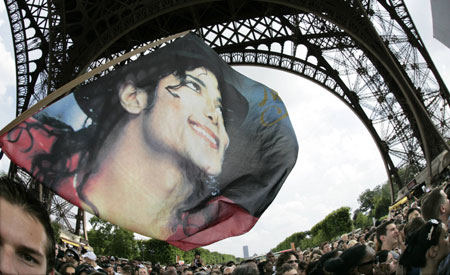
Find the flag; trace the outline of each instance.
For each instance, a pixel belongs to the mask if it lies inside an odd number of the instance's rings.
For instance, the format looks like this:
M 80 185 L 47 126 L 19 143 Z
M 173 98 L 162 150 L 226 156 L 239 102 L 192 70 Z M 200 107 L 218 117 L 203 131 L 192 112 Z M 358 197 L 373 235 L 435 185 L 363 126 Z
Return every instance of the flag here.
M 168 242 L 185 250 L 207 245 L 225 238 L 242 234 L 251 229 L 274 199 L 295 163 L 298 151 L 298 144 L 285 106 L 275 91 L 236 72 L 197 36 L 189 34 L 94 81 L 76 88 L 74 92 L 34 114 L 0 137 L 1 148 L 14 163 L 26 170 L 35 178 L 70 202 L 99 217 L 132 231 Z

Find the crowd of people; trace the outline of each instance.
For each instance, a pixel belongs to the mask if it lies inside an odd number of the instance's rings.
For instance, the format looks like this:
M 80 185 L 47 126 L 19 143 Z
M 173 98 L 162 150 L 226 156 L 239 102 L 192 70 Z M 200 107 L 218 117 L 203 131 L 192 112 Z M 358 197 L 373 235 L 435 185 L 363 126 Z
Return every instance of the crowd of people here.
M 98 256 L 92 251 L 55 244 L 49 216 L 42 204 L 23 186 L 6 177 L 1 177 L 0 182 L 0 274 L 24 274 L 103 275 L 129 274 L 138 275 L 154 274 L 173 275 L 196 275 L 200 274 L 223 275 L 255 274 L 273 275 L 362 274 L 450 274 L 450 244 L 448 238 L 448 221 L 450 214 L 450 186 L 440 185 L 426 194 L 422 199 L 405 206 L 401 211 L 391 212 L 385 220 L 377 222 L 374 226 L 344 234 L 335 240 L 322 243 L 317 247 L 304 250 L 298 249 L 285 252 L 277 255 L 269 251 L 264 259 L 246 259 L 239 263 L 232 262 L 224 263 L 205 263 L 198 252 L 189 263 L 174 263 L 166 265 L 142 261 L 122 259 L 112 256 Z

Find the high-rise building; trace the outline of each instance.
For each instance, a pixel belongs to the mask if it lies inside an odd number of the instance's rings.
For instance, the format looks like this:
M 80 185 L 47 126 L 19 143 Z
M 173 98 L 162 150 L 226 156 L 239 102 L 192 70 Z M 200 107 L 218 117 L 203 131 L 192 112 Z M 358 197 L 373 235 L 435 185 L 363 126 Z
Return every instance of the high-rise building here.
M 246 244 L 244 247 L 243 245 L 243 250 L 244 258 L 249 258 L 249 252 L 248 247 Z

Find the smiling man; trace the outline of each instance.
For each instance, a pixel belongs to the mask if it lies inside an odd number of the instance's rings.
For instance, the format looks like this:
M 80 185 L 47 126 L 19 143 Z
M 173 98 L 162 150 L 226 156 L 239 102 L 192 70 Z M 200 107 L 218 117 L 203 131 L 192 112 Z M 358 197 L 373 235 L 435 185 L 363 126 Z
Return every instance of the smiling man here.
M 50 274 L 53 269 L 55 255 L 53 231 L 50 222 L 48 213 L 39 201 L 33 197 L 23 186 L 6 177 L 0 177 L 0 274 Z

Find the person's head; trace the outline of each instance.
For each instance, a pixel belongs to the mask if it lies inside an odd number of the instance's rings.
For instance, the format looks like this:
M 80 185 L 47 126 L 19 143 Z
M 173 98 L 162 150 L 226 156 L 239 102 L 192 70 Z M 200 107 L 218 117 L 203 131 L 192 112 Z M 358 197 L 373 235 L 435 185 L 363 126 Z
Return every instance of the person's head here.
M 387 250 L 382 250 L 378 252 L 377 251 L 376 255 L 378 262 L 380 265 L 385 264 L 387 268 L 383 270 L 386 271 L 390 274 L 395 273 L 397 269 L 397 261 L 394 257 L 392 252 Z
M 418 208 L 409 208 L 406 214 L 406 220 L 407 222 L 413 219 L 421 216 L 421 210 Z
M 64 258 L 66 262 L 68 262 L 72 263 L 76 265 L 79 263 L 80 259 L 79 255 L 78 255 L 77 251 L 71 248 L 69 248 L 64 251 Z
M 87 263 L 84 263 L 76 267 L 75 274 L 76 275 L 87 275 L 91 274 L 96 271 L 94 267 Z
M 193 271 L 191 269 L 187 268 L 186 267 L 183 271 L 183 275 L 193 275 Z
M 298 275 L 297 268 L 289 264 L 283 264 L 278 270 L 277 268 L 276 275 Z
M 323 254 L 327 253 L 331 251 L 331 247 L 329 243 L 327 242 L 325 242 L 321 244 L 320 247 L 321 253 Z
M 384 249 L 388 250 L 392 250 L 397 243 L 398 243 L 399 233 L 395 224 L 392 220 L 391 220 L 383 222 L 381 225 L 380 224 L 377 228 L 376 233 L 378 247 L 377 251 Z
M 274 254 L 270 251 L 266 254 L 266 259 L 274 264 L 276 261 Z
M 271 275 L 273 272 L 273 263 L 271 261 L 267 260 L 265 261 L 261 261 L 263 262 L 258 263 L 258 269 L 260 274 L 263 275 L 268 274 L 266 275 Z
M 223 275 L 228 275 L 232 274 L 235 268 L 231 266 L 226 266 L 223 271 Z
M 338 250 L 334 250 L 322 255 L 322 256 L 315 264 L 311 269 L 309 273 L 306 274 L 311 275 L 322 275 L 326 274 L 324 269 L 324 265 L 327 260 L 339 257 L 342 253 L 342 251 Z
M 425 267 L 427 264 L 438 265 L 440 261 L 448 255 L 450 251 L 450 246 L 448 238 L 447 225 L 435 219 L 431 219 L 419 229 L 408 235 L 406 242 L 407 246 L 400 258 L 399 264 L 410 267 Z
M 6 177 L 0 177 L 0 274 L 16 273 L 25 274 L 45 274 L 50 273 L 54 266 L 55 260 L 55 241 L 48 213 L 43 205 L 22 185 Z
M 234 275 L 257 275 L 259 274 L 258 270 L 256 266 L 252 264 L 244 264 L 235 268 L 231 274 Z
M 404 232 L 405 238 L 413 232 L 415 231 L 424 225 L 426 222 L 422 217 L 419 217 L 412 219 L 406 223 L 405 227 L 404 228 Z
M 282 268 L 281 267 L 282 265 L 287 263 L 288 264 L 292 265 L 293 267 L 297 269 L 299 261 L 298 256 L 294 251 L 288 251 L 283 253 L 278 257 L 276 265 L 276 269 Z
M 142 265 L 141 264 L 138 268 L 138 275 L 148 275 L 148 271 L 146 267 Z M 176 271 L 175 272 L 176 274 Z
M 93 251 L 89 251 L 82 255 L 82 256 L 86 263 L 90 264 L 91 266 L 95 266 L 96 264 L 97 257 L 95 253 Z
M 444 191 L 440 188 L 434 188 L 423 200 L 421 209 L 422 211 L 422 215 L 425 220 L 436 219 L 447 220 L 450 214 L 450 203 L 448 198 Z
M 344 251 L 340 256 L 336 258 L 332 258 L 326 261 L 324 265 L 324 269 L 328 272 L 332 272 L 334 274 L 348 274 L 346 275 L 355 274 L 364 274 L 369 275 L 373 274 L 373 267 L 375 263 L 375 251 L 371 248 L 365 245 L 356 245 Z
M 59 272 L 62 275 L 75 275 L 75 271 L 76 267 L 71 263 L 65 263 L 60 267 Z

